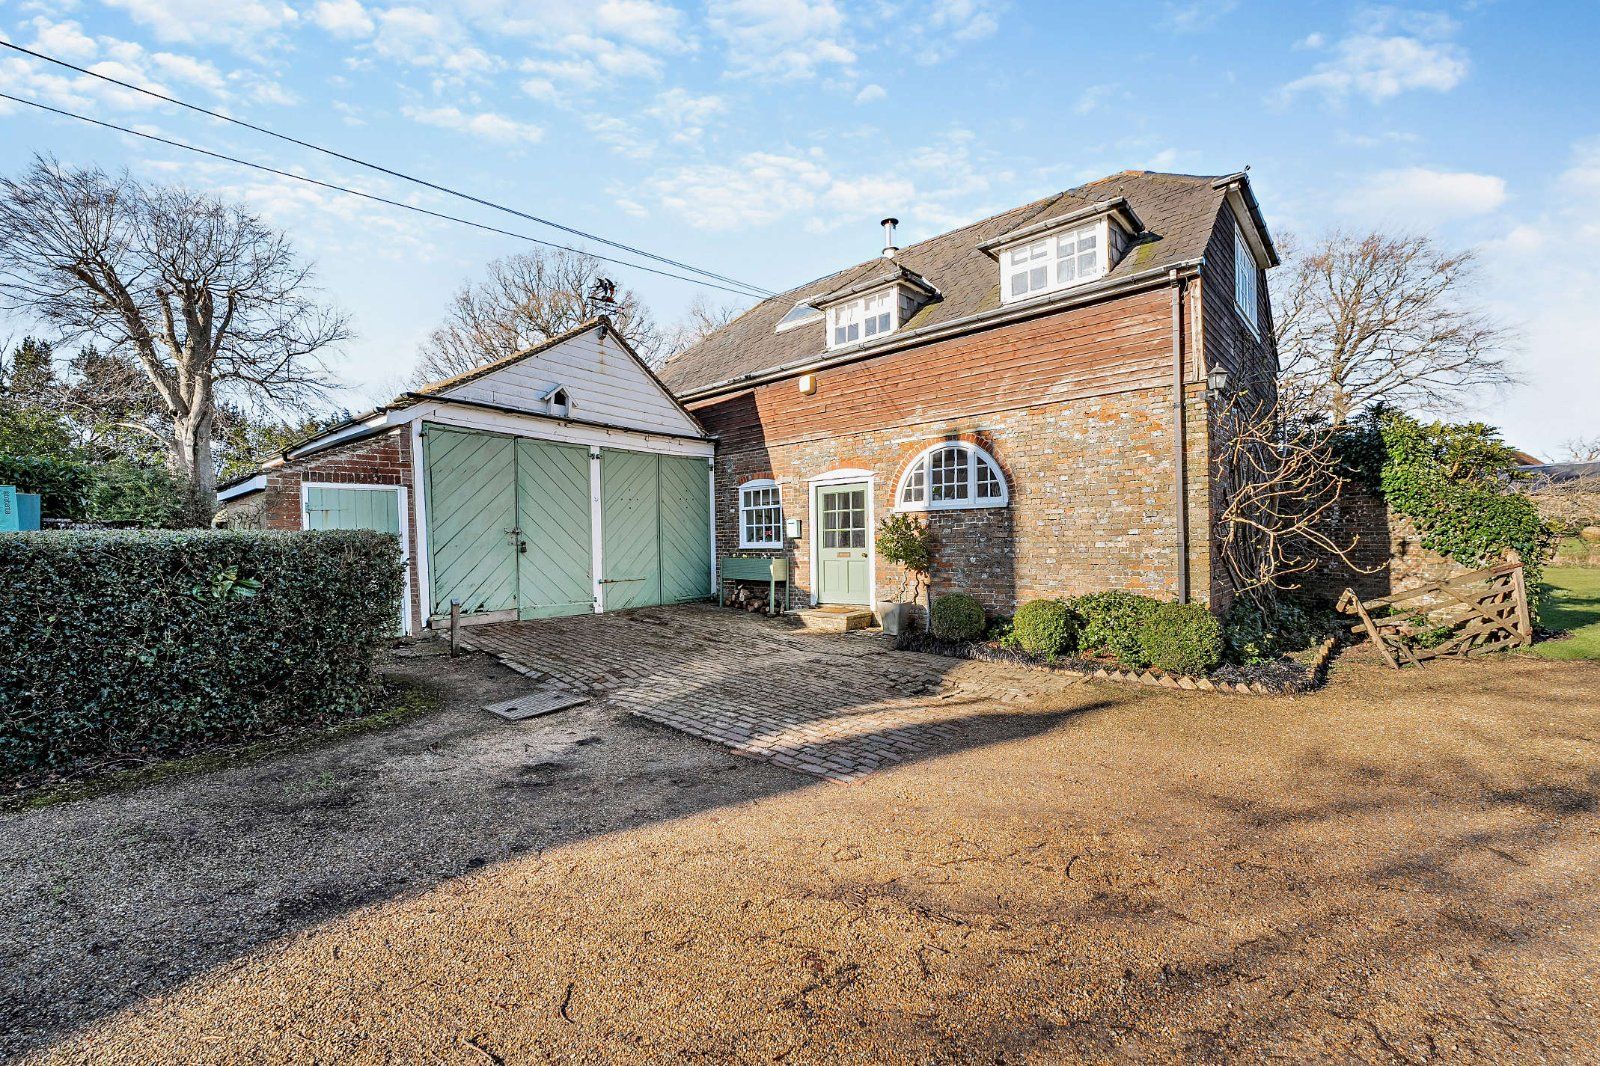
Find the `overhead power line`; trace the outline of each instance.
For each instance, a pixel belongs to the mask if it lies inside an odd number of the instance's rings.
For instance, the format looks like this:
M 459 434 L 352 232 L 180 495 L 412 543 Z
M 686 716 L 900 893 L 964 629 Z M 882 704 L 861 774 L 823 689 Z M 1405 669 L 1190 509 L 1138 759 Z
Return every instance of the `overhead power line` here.
M 81 67 L 61 59 L 0 39 L 0 46 L 14 51 L 149 97 L 380 173 L 499 211 L 631 254 L 748 290 L 755 295 L 766 297 L 775 294 L 765 288 L 653 253 L 641 248 L 612 240 L 455 189 L 254 124 L 150 89 Z
M 146 132 L 140 131 L 51 106 L 40 102 L 0 92 L 0 98 L 124 134 L 141 138 L 248 168 L 446 221 L 560 250 L 591 256 L 601 261 L 749 298 L 753 294 L 698 277 L 675 273 L 638 263 L 597 254 L 587 250 L 557 243 L 391 199 L 375 194 L 308 177 Z

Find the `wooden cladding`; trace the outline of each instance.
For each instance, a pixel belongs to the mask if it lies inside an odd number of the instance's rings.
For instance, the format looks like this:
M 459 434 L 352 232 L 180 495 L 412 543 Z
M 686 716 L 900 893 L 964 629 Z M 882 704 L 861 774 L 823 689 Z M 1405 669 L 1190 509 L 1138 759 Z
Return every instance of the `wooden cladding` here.
M 694 411 L 731 449 L 758 442 L 768 446 L 859 431 L 863 429 L 970 417 L 1036 404 L 1058 402 L 1147 388 L 1171 387 L 1171 288 L 1162 288 L 935 342 L 819 372 L 814 396 L 799 393 L 794 377 L 691 405 Z M 1187 353 L 1190 375 L 1194 373 L 1192 353 Z

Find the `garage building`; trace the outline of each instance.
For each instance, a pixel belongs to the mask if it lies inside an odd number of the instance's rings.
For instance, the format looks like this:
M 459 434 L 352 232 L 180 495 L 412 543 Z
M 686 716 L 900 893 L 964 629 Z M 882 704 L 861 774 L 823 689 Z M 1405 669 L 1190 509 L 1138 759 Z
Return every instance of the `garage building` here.
M 374 529 L 398 534 L 409 571 L 405 631 L 413 634 L 448 618 L 453 600 L 460 602 L 465 622 L 533 619 L 707 598 L 713 590 L 712 440 L 695 418 L 680 405 L 605 318 L 599 318 L 522 353 L 404 394 L 389 405 L 349 420 L 289 449 L 219 491 L 222 524 L 235 528 L 302 529 Z

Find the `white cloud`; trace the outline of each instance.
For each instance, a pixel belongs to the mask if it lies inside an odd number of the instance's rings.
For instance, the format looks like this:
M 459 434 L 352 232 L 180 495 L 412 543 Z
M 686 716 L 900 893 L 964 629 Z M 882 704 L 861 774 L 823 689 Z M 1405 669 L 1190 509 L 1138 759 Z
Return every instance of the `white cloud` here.
M 632 159 L 644 159 L 653 155 L 656 148 L 655 142 L 643 134 L 631 123 L 612 115 L 591 114 L 584 121 L 595 138 L 608 146 L 619 155 Z
M 406 106 L 401 112 L 415 121 L 428 125 L 460 132 L 484 139 L 504 143 L 536 143 L 543 138 L 543 131 L 539 126 L 520 122 L 493 112 L 468 113 L 454 107 L 421 108 Z
M 125 0 L 103 0 L 110 6 L 122 9 L 136 22 L 149 28 L 161 40 L 183 43 L 225 43 L 240 51 L 253 54 L 277 42 L 280 32 L 292 26 L 299 18 L 294 8 L 275 0 Z
M 1116 89 L 1116 85 L 1106 84 L 1089 86 L 1081 92 L 1074 106 L 1075 112 L 1081 115 L 1087 115 L 1098 109 L 1111 98 Z
M 937 63 L 955 55 L 959 47 L 994 35 L 998 29 L 1000 3 L 995 0 L 922 0 L 908 8 L 892 8 L 885 11 L 886 40 L 906 39 L 905 50 L 919 62 L 925 64 Z
M 1421 167 L 1379 171 L 1342 198 L 1342 207 L 1349 213 L 1369 218 L 1391 219 L 1402 224 L 1416 225 L 1485 214 L 1501 207 L 1509 199 L 1504 179 L 1493 175 L 1435 170 Z
M 673 139 L 681 143 L 693 143 L 703 136 L 707 124 L 727 111 L 727 102 L 722 98 L 712 94 L 697 96 L 682 88 L 676 87 L 659 94 L 645 113 L 673 131 Z
M 1197 32 L 1210 28 L 1238 6 L 1238 0 L 1188 0 L 1188 2 L 1166 2 L 1160 24 L 1162 28 L 1172 32 L 1183 33 Z
M 855 104 L 862 105 L 884 99 L 887 95 L 886 90 L 880 85 L 873 83 L 863 87 L 855 96 Z
M 311 18 L 319 27 L 336 36 L 348 38 L 362 38 L 372 35 L 376 25 L 371 16 L 358 0 L 321 0 L 311 11 Z
M 708 23 L 714 33 L 725 41 L 728 71 L 735 75 L 787 80 L 810 79 L 826 68 L 848 68 L 856 61 L 856 53 L 845 44 L 845 16 L 833 0 L 712 0 L 708 5 Z
M 1368 14 L 1361 30 L 1340 40 L 1333 48 L 1333 56 L 1306 75 L 1287 83 L 1279 91 L 1279 100 L 1286 103 L 1302 93 L 1317 93 L 1337 103 L 1357 94 L 1377 103 L 1411 90 L 1450 91 L 1468 74 L 1469 64 L 1465 51 L 1451 40 L 1457 25 L 1445 16 L 1382 10 Z M 1305 47 L 1320 48 L 1324 44 L 1320 33 L 1303 40 Z

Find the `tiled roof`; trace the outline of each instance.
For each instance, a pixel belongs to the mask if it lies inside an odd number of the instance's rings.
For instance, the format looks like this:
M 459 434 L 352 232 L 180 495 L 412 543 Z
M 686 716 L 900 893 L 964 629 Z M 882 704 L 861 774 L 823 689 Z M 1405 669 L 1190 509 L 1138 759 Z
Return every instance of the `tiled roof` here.
M 1204 251 L 1227 190 L 1217 187 L 1218 177 L 1126 171 L 1034 202 L 904 248 L 894 258 L 899 267 L 919 275 L 938 290 L 942 297 L 924 305 L 901 331 L 951 322 L 1000 307 L 1000 275 L 994 259 L 979 249 L 980 243 L 1055 216 L 1068 216 L 1094 204 L 1122 198 L 1145 225 L 1145 235 L 1109 272 L 1112 279 L 1200 258 Z M 881 256 L 766 299 L 693 347 L 671 358 L 659 371 L 664 384 L 680 395 L 723 382 L 820 356 L 826 351 L 823 323 L 815 322 L 778 333 L 774 326 L 800 302 L 843 291 L 889 270 Z

